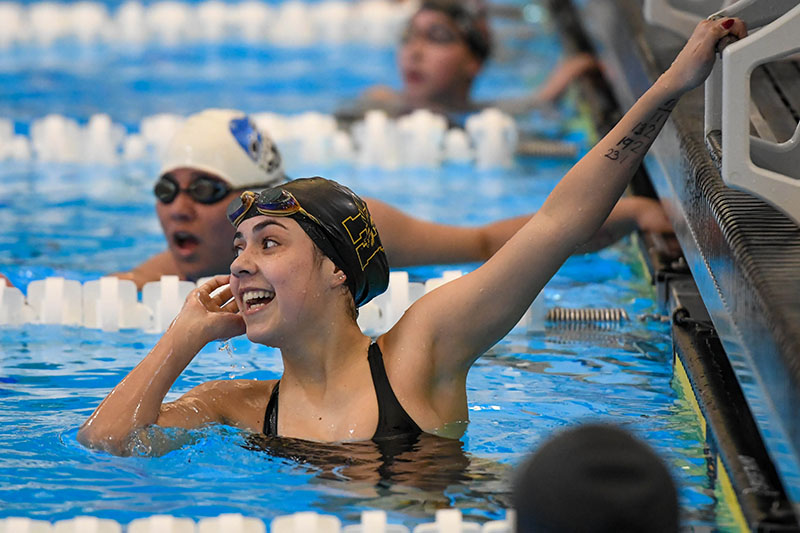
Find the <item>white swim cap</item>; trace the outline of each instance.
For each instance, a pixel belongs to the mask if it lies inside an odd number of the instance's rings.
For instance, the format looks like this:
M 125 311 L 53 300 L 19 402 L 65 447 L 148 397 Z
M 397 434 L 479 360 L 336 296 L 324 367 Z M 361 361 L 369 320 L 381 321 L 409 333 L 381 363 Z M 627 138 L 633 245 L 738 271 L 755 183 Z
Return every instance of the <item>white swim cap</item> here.
M 272 139 L 265 133 L 260 131 L 245 113 L 236 110 L 216 109 L 207 109 L 189 117 L 170 141 L 165 154 L 159 175 L 181 168 L 192 168 L 202 170 L 218 176 L 226 181 L 235 189 L 257 186 L 270 187 L 286 181 L 281 157 Z

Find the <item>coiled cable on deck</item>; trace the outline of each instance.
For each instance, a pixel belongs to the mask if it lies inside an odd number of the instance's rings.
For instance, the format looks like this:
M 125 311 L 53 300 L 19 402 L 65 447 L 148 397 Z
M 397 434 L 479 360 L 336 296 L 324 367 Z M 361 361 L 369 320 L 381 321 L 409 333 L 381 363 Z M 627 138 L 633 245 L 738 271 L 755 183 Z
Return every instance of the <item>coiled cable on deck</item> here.
M 622 308 L 572 308 L 554 307 L 549 310 L 546 316 L 546 320 L 552 322 L 624 322 L 629 320 L 627 312 Z

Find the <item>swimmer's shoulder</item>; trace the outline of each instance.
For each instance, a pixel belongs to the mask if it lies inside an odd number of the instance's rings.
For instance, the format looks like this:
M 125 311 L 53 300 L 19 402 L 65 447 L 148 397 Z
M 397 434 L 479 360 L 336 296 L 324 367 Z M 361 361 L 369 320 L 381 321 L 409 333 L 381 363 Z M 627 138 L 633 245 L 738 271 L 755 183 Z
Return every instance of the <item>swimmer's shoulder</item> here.
M 419 335 L 413 326 L 414 320 L 409 320 L 405 324 L 400 324 L 376 340 L 383 356 L 385 372 L 391 388 L 400 405 L 418 426 L 425 432 L 451 437 L 450 430 L 442 434 L 442 429 L 456 421 L 467 420 L 465 379 L 440 376 L 439 367 L 433 356 L 431 338 L 424 334 Z
M 390 330 L 376 339 L 377 344 L 381 351 L 386 372 L 392 387 L 400 389 L 409 394 L 427 396 L 434 370 L 434 365 L 430 355 L 430 344 L 424 332 L 414 328 L 417 324 L 413 317 L 409 317 L 412 311 L 407 311 L 406 315 Z
M 384 102 L 394 103 L 401 98 L 401 93 L 392 88 L 387 85 L 375 85 L 365 90 L 361 97 L 365 101 L 373 104 L 378 103 L 386 103 Z
M 192 390 L 202 398 L 204 403 L 216 413 L 222 423 L 255 432 L 261 432 L 263 425 L 263 419 L 269 398 L 278 380 L 265 380 L 236 379 L 232 380 L 217 380 L 204 383 Z

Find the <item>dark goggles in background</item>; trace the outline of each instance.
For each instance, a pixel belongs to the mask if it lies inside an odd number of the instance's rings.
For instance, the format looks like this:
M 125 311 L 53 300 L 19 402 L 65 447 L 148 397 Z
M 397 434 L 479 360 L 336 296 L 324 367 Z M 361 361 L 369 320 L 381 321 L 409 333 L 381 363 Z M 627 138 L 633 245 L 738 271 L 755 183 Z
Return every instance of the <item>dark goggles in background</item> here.
M 181 192 L 187 193 L 194 201 L 204 204 L 214 204 L 224 199 L 233 190 L 224 182 L 210 176 L 200 175 L 193 179 L 189 186 L 185 189 L 181 189 L 176 181 L 168 174 L 164 174 L 154 186 L 154 194 L 159 201 L 165 204 L 171 203 L 177 196 Z

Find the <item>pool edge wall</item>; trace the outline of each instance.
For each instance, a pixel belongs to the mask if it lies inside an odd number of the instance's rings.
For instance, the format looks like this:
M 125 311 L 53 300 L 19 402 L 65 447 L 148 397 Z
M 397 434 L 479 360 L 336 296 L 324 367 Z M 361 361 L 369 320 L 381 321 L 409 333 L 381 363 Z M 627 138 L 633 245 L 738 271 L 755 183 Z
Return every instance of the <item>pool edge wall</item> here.
M 790 268 L 800 264 L 800 228 L 785 216 L 761 200 L 725 187 L 702 139 L 702 87 L 684 96 L 645 160 L 645 166 L 671 220 L 702 299 L 710 315 L 765 444 L 796 511 L 800 508 L 800 333 L 800 328 L 792 328 L 800 314 L 800 268 Z M 640 3 L 630 0 L 607 2 L 596 0 L 572 0 L 572 5 L 589 40 L 600 58 L 605 75 L 620 106 L 627 110 L 670 63 L 684 41 L 667 31 L 644 25 Z

